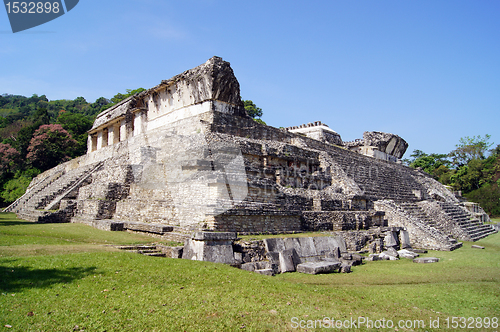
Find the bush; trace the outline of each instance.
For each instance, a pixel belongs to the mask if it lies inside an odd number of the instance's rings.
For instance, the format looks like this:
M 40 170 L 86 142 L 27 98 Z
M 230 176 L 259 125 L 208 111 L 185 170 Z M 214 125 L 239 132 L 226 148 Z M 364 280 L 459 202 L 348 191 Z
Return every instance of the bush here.
M 479 203 L 484 210 L 491 216 L 500 216 L 500 187 L 496 183 L 492 185 L 488 183 L 482 187 L 467 194 L 464 195 L 468 200 L 474 202 Z

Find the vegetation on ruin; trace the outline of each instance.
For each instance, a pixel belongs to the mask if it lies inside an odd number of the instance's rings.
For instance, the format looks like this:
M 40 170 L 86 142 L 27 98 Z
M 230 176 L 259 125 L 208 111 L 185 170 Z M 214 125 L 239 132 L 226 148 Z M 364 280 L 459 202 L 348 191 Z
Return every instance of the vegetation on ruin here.
M 35 224 L 19 220 L 12 214 L 0 214 L 0 326 L 6 330 L 19 331 L 181 331 L 292 331 L 291 317 L 306 321 L 327 317 L 342 320 L 363 316 L 373 320 L 390 319 L 396 324 L 401 320 L 423 320 L 427 327 L 414 330 L 429 330 L 429 319 L 440 319 L 440 330 L 445 330 L 444 321 L 447 317 L 497 317 L 500 310 L 500 260 L 500 234 L 495 234 L 475 243 L 487 247 L 483 250 L 470 248 L 472 243 L 465 242 L 463 248 L 452 252 L 430 252 L 425 255 L 439 257 L 441 262 L 433 264 L 415 264 L 409 260 L 368 262 L 354 268 L 351 274 L 309 275 L 290 273 L 269 277 L 223 265 L 206 262 L 150 257 L 114 249 L 107 245 L 152 241 L 135 234 L 120 232 L 104 232 L 82 224 Z
M 496 216 L 500 216 L 500 144 L 493 149 L 489 149 L 495 144 L 489 142 L 490 134 L 483 137 L 479 136 L 467 137 L 461 138 L 455 149 L 447 154 L 437 154 L 433 153 L 429 154 L 419 150 L 414 150 L 409 159 L 404 160 L 411 168 L 420 168 L 445 185 L 450 186 L 453 190 L 460 191 L 470 201 L 479 203 L 488 214 Z

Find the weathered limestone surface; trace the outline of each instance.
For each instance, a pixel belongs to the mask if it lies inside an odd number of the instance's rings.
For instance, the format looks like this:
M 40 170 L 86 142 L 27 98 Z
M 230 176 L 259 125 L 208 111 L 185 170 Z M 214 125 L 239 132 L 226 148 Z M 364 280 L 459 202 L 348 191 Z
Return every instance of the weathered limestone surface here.
M 87 154 L 42 173 L 33 180 L 25 195 L 7 209 L 26 219 L 38 222 L 82 222 L 102 229 L 138 231 L 167 239 L 190 242 L 183 255 L 194 257 L 199 248 L 210 248 L 210 240 L 192 238 L 192 234 L 200 231 L 223 232 L 237 232 L 242 234 L 289 233 L 308 231 L 351 231 L 354 235 L 344 234 L 349 243 L 361 247 L 370 242 L 370 252 L 384 251 L 382 238 L 370 233 L 364 236 L 359 232 L 391 226 L 408 231 L 400 238 L 393 236 L 393 242 L 407 246 L 450 251 L 461 244 L 455 240 L 475 240 L 497 231 L 470 218 L 470 214 L 446 188 L 425 174 L 397 163 L 407 148 L 407 143 L 397 135 L 366 131 L 361 142 L 344 142 L 336 132 L 319 122 L 286 129 L 279 129 L 257 123 L 246 114 L 240 95 L 239 84 L 229 64 L 216 56 L 203 64 L 167 80 L 152 88 L 123 101 L 98 115 L 89 134 Z M 297 239 L 275 244 L 277 253 L 290 249 L 291 241 L 298 257 L 324 256 L 338 248 L 342 254 L 348 249 L 340 241 L 323 244 Z M 251 258 L 241 255 L 242 264 L 251 263 L 248 259 L 261 258 L 263 248 L 259 248 Z M 224 250 L 220 261 L 229 262 L 236 257 Z M 284 270 L 289 268 L 289 256 L 282 254 Z M 279 263 L 258 270 L 276 269 Z M 433 223 L 429 214 L 438 216 Z

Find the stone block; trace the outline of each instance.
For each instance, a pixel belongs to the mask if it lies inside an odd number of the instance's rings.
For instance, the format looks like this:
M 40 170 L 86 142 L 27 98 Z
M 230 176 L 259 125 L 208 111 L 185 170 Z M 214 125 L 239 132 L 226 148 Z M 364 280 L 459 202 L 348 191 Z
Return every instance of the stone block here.
M 377 243 L 375 242 L 371 242 L 369 245 L 369 253 L 371 254 L 375 254 L 377 251 Z
M 320 262 L 308 262 L 297 265 L 297 272 L 305 273 L 309 274 L 330 273 L 331 273 L 340 268 L 341 263 L 339 262 L 329 262 L 324 261 Z
M 274 276 L 275 275 L 273 269 L 262 269 L 258 270 L 254 270 L 254 272 L 264 275 L 270 276 Z
M 330 251 L 334 247 L 339 247 L 338 241 L 335 238 L 331 237 L 313 237 L 313 241 L 316 249 L 316 252 L 319 254 Z
M 370 261 L 376 261 L 383 260 L 378 256 L 380 255 L 374 254 L 370 254 L 367 260 Z
M 256 268 L 255 263 L 251 262 L 252 263 L 246 263 L 242 264 L 240 268 L 243 270 L 250 271 L 254 271 Z
M 279 263 L 281 273 L 289 272 L 293 272 L 297 269 L 295 267 L 294 256 L 296 253 L 295 249 L 287 249 L 280 252 L 279 253 Z
M 351 260 L 352 258 L 352 254 L 350 253 L 343 253 L 341 256 L 342 260 Z
M 344 253 L 348 251 L 347 249 L 347 245 L 345 239 L 341 236 L 335 236 L 334 238 L 337 242 L 337 244 L 339 248 L 341 253 Z
M 363 256 L 362 256 L 358 254 L 352 254 L 352 265 L 354 266 L 361 265 L 363 260 Z
M 237 236 L 235 232 L 196 232 L 193 236 L 193 240 L 202 241 L 232 241 L 236 240 Z
M 297 254 L 300 256 L 301 251 L 300 248 L 300 243 L 298 238 L 284 238 L 283 240 L 285 249 L 295 249 Z
M 208 261 L 217 263 L 234 264 L 234 253 L 231 239 L 236 238 L 236 234 L 233 232 L 223 233 L 199 232 L 194 235 L 192 239 L 188 239 L 185 244 L 182 258 L 187 259 L 203 261 Z
M 136 231 L 151 233 L 158 234 L 164 234 L 168 232 L 172 232 L 173 231 L 173 227 L 172 226 L 168 226 L 156 224 L 140 223 L 135 223 L 127 222 L 125 223 L 124 224 L 124 228 L 129 230 Z
M 385 251 L 381 253 L 380 252 L 379 256 L 381 259 L 386 260 L 398 260 L 398 257 L 391 255 L 388 254 L 387 251 Z
M 234 257 L 235 263 L 240 264 L 243 262 L 243 254 L 240 252 L 234 252 Z
M 352 272 L 351 267 L 352 269 L 352 264 L 353 263 L 344 261 L 341 265 L 340 268 L 340 272 L 343 273 L 348 273 Z
M 471 248 L 480 249 L 485 249 L 485 247 L 483 246 L 475 245 L 471 245 Z
M 273 264 L 277 264 L 279 265 L 280 260 L 280 256 L 279 252 L 267 252 L 266 255 L 267 260 Z
M 301 238 L 297 238 L 300 244 L 300 252 L 298 252 L 299 256 L 302 257 L 306 257 L 317 256 L 318 254 L 315 247 L 313 238 L 309 237 L 305 237 Z
M 439 258 L 431 257 L 420 257 L 413 259 L 414 264 L 415 263 L 435 263 L 439 261 Z
M 159 245 L 157 245 L 157 248 L 160 249 L 163 254 L 165 254 L 165 257 L 174 258 L 182 258 L 184 247 L 180 246 L 178 247 L 174 247 Z
M 336 246 L 329 251 L 324 254 L 324 257 L 327 258 L 332 258 L 339 259 L 341 257 L 340 248 Z
M 387 248 L 392 247 L 396 247 L 398 246 L 397 237 L 397 233 L 391 231 L 389 232 L 388 232 L 384 239 L 384 246 Z
M 408 231 L 404 230 L 401 230 L 399 235 L 400 239 L 401 249 L 406 249 L 411 248 L 410 239 Z
M 411 259 L 413 259 L 419 256 L 419 254 L 413 252 L 406 249 L 404 249 L 397 251 L 397 252 L 400 258 L 401 257 Z
M 412 252 L 420 254 L 424 254 L 428 253 L 428 251 L 423 249 L 412 249 Z
M 397 258 L 399 257 L 398 252 L 399 251 L 395 251 L 397 250 L 393 248 L 395 247 L 390 247 L 384 252 L 389 255 Z
M 269 252 L 279 252 L 285 250 L 284 242 L 282 238 L 269 238 L 263 240 L 265 247 L 266 251 Z

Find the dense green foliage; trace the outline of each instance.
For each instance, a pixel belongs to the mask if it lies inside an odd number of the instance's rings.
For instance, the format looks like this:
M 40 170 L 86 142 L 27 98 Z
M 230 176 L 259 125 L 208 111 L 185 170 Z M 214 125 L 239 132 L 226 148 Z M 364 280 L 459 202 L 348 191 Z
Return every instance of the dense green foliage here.
M 35 94 L 30 97 L 6 94 L 0 95 L 0 206 L 5 205 L 13 201 L 23 194 L 32 177 L 69 159 L 85 154 L 87 146 L 87 132 L 91 127 L 97 114 L 123 100 L 137 93 L 144 91 L 143 87 L 135 90 L 127 90 L 125 94 L 118 93 L 110 99 L 100 97 L 93 103 L 87 102 L 82 96 L 72 100 L 57 100 L 49 101 L 45 95 L 39 96 Z
M 461 191 L 464 196 L 471 201 L 479 203 L 488 214 L 493 215 L 500 215 L 500 144 L 494 149 L 489 150 L 493 144 L 489 142 L 490 134 L 483 137 L 479 136 L 461 138 L 455 149 L 448 154 L 427 154 L 419 150 L 412 151 L 411 160 L 405 160 L 408 165 L 413 168 L 419 168 L 431 175 L 437 180 L 457 191 Z

